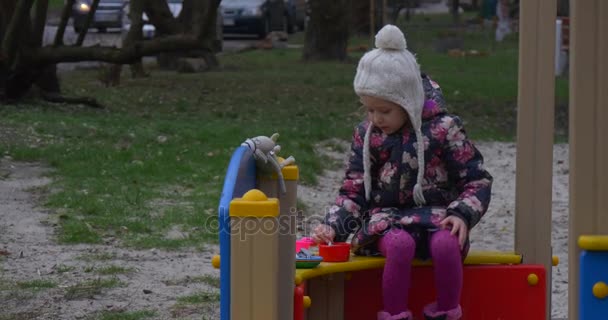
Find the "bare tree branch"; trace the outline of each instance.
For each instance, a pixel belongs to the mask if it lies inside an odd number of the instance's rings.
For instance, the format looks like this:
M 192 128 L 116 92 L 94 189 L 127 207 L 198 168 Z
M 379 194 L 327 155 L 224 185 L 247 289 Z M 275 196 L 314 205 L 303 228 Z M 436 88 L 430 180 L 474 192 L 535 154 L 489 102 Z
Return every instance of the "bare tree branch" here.
M 91 46 L 93 47 L 57 47 L 53 48 L 45 47 L 30 52 L 24 53 L 30 63 L 40 66 L 62 62 L 101 61 L 110 63 L 125 64 L 129 64 L 135 61 L 138 57 L 153 55 L 162 52 L 175 52 L 187 50 L 193 50 L 210 48 L 211 43 L 197 39 L 191 35 L 175 35 L 151 40 L 139 41 L 121 49 L 113 47 Z
M 143 21 L 142 16 L 144 9 L 144 0 L 132 0 L 129 4 L 129 12 L 130 28 L 126 36 L 123 40 L 123 47 L 131 43 L 142 39 L 143 37 L 142 28 L 143 30 Z
M 42 98 L 46 101 L 54 103 L 80 104 L 82 104 L 98 109 L 104 109 L 106 108 L 95 99 L 88 97 L 68 97 L 60 95 L 61 94 L 44 92 L 42 94 Z
M 77 46 L 81 46 L 87 33 L 96 11 L 100 0 L 93 0 L 91 7 L 84 24 L 83 27 L 78 36 L 76 43 Z
M 128 47 L 130 44 L 143 39 L 143 20 L 142 16 L 144 8 L 144 0 L 132 0 L 129 4 L 129 12 L 130 28 L 127 34 L 123 39 L 122 44 L 123 47 Z M 135 62 L 130 65 L 132 77 L 143 77 L 148 76 L 144 70 L 141 58 L 137 58 Z M 109 77 L 110 83 L 114 83 L 118 84 L 122 68 L 122 65 L 116 64 L 111 67 L 109 71 Z
M 203 39 L 210 34 L 215 36 L 216 30 L 217 17 L 216 13 L 221 1 L 213 0 L 211 1 L 193 1 L 193 11 L 192 22 L 191 24 L 194 32 L 199 39 Z
M 46 23 L 47 14 L 48 8 L 48 0 L 37 0 L 36 2 L 35 11 L 32 29 L 32 43 L 37 46 L 41 46 L 43 41 L 44 30 Z
M 166 0 L 146 0 L 145 2 L 144 11 L 148 17 L 151 24 L 155 26 L 157 34 L 164 35 L 171 35 L 181 33 L 183 31 L 182 27 L 178 22 L 173 16 L 169 8 L 168 4 Z
M 71 13 L 72 8 L 75 2 L 75 0 L 67 0 L 67 1 L 63 9 L 61 14 L 61 18 L 54 41 L 54 46 L 58 46 L 63 44 L 63 39 L 68 20 L 69 20 Z

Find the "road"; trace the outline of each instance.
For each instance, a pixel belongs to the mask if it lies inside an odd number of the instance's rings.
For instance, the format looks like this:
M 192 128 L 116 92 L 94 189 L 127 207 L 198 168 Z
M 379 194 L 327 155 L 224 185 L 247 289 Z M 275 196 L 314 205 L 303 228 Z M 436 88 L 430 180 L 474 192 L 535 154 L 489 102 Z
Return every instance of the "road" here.
M 100 33 L 95 30 L 90 30 L 87 34 L 83 46 L 92 46 L 96 45 L 122 47 L 122 34 L 120 29 L 110 29 L 105 33 Z M 257 42 L 256 38 L 245 35 L 226 36 L 223 45 L 223 52 L 235 52 L 249 47 Z M 60 71 L 65 71 L 72 70 L 76 68 L 80 68 L 95 67 L 99 65 L 99 62 L 80 62 L 78 63 L 62 63 L 58 66 Z M 43 45 L 49 45 L 53 43 L 57 29 L 57 25 L 46 25 L 43 40 Z M 78 36 L 70 25 L 68 25 L 64 35 L 64 43 L 67 45 L 74 44 Z

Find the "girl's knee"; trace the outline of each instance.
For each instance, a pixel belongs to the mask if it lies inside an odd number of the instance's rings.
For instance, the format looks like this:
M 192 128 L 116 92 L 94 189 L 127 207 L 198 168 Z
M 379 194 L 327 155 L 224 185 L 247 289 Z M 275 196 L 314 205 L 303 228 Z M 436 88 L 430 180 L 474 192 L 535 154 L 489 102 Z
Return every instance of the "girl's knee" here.
M 456 252 L 460 253 L 460 246 L 458 237 L 456 235 L 452 235 L 449 230 L 441 230 L 434 233 L 431 238 L 430 243 L 430 248 L 432 255 L 444 255 Z
M 384 235 L 380 241 L 380 248 L 384 256 L 395 255 L 401 256 L 406 258 L 413 259 L 415 251 L 416 244 L 414 238 L 406 231 L 399 229 L 392 229 Z

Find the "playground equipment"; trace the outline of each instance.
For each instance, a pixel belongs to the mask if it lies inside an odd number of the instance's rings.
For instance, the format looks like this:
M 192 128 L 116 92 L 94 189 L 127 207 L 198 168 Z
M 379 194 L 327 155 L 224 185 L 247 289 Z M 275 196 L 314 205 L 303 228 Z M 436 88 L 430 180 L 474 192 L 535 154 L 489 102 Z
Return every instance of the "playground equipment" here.
M 548 318 L 550 302 L 550 273 L 546 272 L 552 264 L 551 244 L 551 171 L 553 139 L 555 14 L 555 1 L 527 0 L 520 3 L 520 59 L 519 80 L 515 249 L 518 254 L 498 254 L 501 260 L 498 264 L 491 256 L 471 252 L 466 262 L 465 277 L 478 274 L 484 286 L 509 276 L 508 284 L 519 283 L 524 275 L 529 287 L 516 287 L 507 292 L 498 286 L 484 287 L 482 298 L 501 301 L 504 293 L 519 299 L 525 296 L 535 303 L 530 306 L 539 316 L 530 319 Z M 569 319 L 604 319 L 608 313 L 606 248 L 588 247 L 588 240 L 578 240 L 582 235 L 590 235 L 591 239 L 604 239 L 608 233 L 608 216 L 605 211 L 608 206 L 608 144 L 606 140 L 608 133 L 608 62 L 606 58 L 608 51 L 608 3 L 604 0 L 571 1 L 570 30 L 570 110 L 569 114 L 570 172 L 569 285 Z M 262 292 L 278 299 L 276 304 L 254 305 L 261 300 L 252 300 L 243 305 L 231 300 L 231 288 L 248 291 L 247 299 L 254 299 L 258 288 L 252 287 L 253 269 L 231 263 L 229 202 L 258 187 L 268 197 L 273 197 L 276 191 L 265 191 L 264 178 L 256 179 L 255 165 L 245 147 L 235 151 L 228 170 L 220 204 L 220 246 L 221 262 L 216 257 L 213 264 L 221 268 L 221 319 L 301 319 L 304 315 L 311 319 L 359 319 L 348 317 L 361 304 L 349 297 L 350 285 L 363 281 L 352 281 L 354 277 L 370 280 L 376 276 L 383 263 L 381 258 L 361 260 L 353 258 L 350 262 L 331 264 L 321 263 L 318 268 L 294 272 L 294 249 L 285 251 L 281 247 L 293 247 L 293 242 L 278 240 L 279 254 L 267 254 L 269 259 L 256 261 L 272 266 L 281 263 L 286 267 L 277 267 L 278 285 L 283 287 Z M 285 181 L 294 188 L 278 198 L 280 215 L 296 215 L 290 209 L 295 202 L 295 186 L 297 178 L 297 167 L 289 165 L 295 173 L 295 179 L 289 181 L 284 170 Z M 463 305 L 468 320 L 470 313 L 481 312 L 467 307 L 467 298 L 481 293 L 473 291 L 463 292 Z M 238 282 L 230 278 L 231 267 L 251 276 Z M 268 317 L 256 318 L 252 312 L 261 308 L 277 308 Z M 422 264 L 414 269 L 414 279 L 432 276 Z M 250 314 L 242 314 L 243 318 L 231 317 L 230 311 L 246 307 Z M 536 272 L 517 270 L 526 266 L 534 267 Z M 246 251 L 253 259 L 255 250 L 248 247 Z M 525 315 L 501 319 L 528 319 Z M 541 287 L 546 298 L 536 296 Z M 377 295 L 373 288 L 370 283 L 369 295 Z M 266 219 L 254 216 L 234 219 Z M 493 319 L 484 313 L 481 319 Z M 308 306 L 306 314 L 298 312 Z M 258 194 L 258 201 L 267 201 Z M 287 261 L 280 257 L 285 252 Z M 261 266 L 255 272 L 265 271 Z M 482 273 L 486 271 L 497 279 Z
M 295 212 L 298 172 L 298 167 L 294 165 L 284 166 L 283 173 L 288 192 L 284 194 L 278 191 L 276 180 L 278 175 L 271 176 L 257 173 L 253 154 L 249 148 L 241 146 L 234 152 L 227 171 L 219 209 L 220 219 L 220 249 L 221 259 L 214 259 L 220 268 L 221 282 L 221 320 L 265 319 L 358 320 L 375 318 L 377 311 L 381 309 L 381 276 L 385 258 L 349 256 L 347 262 L 323 262 L 313 268 L 295 269 L 295 237 L 296 231 Z M 461 302 L 468 319 L 524 319 L 537 320 L 546 316 L 545 286 L 546 270 L 542 264 L 523 264 L 521 255 L 510 253 L 472 251 L 465 261 L 464 276 L 466 284 Z M 412 309 L 416 315 L 421 316 L 423 304 L 432 300 L 435 295 L 433 286 L 429 286 L 433 277 L 431 263 L 427 261 L 416 261 L 413 273 Z

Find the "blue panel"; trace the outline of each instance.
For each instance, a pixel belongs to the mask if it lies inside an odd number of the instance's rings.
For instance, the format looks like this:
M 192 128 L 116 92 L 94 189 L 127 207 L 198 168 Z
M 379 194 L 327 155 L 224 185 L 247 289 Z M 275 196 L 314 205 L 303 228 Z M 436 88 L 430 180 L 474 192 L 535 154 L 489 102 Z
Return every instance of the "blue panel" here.
M 240 197 L 246 192 L 255 187 L 255 163 L 250 149 L 246 147 L 241 146 L 234 151 L 228 167 L 220 200 L 218 211 L 220 254 L 220 312 L 221 320 L 230 320 L 230 225 L 229 208 L 231 200 L 236 197 Z
M 595 284 L 601 281 L 608 284 L 608 252 L 604 251 L 582 251 L 580 258 L 580 268 L 579 272 L 580 276 L 579 293 L 579 320 L 591 320 L 608 319 L 608 297 L 600 299 L 593 295 L 592 289 Z

